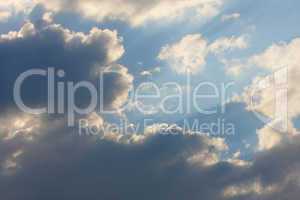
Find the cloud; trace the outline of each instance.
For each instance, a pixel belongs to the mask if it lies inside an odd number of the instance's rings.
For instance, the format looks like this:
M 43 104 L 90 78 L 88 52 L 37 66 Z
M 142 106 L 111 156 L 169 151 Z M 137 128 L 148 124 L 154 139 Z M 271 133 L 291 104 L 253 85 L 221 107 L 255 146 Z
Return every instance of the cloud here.
M 225 68 L 226 74 L 228 74 L 228 75 L 237 77 L 241 74 L 242 70 L 244 70 L 248 67 L 239 59 L 234 59 L 230 60 L 226 59 L 221 59 L 221 63 L 223 63 Z
M 1 168 L 0 185 L 2 198 L 14 200 L 22 198 L 31 199 L 39 198 L 48 199 L 80 199 L 84 197 L 135 199 L 164 199 L 168 198 L 177 199 L 197 199 L 202 198 L 215 200 L 219 199 L 226 200 L 259 199 L 266 200 L 287 198 L 292 200 L 296 200 L 299 196 L 298 183 L 300 138 L 297 136 L 287 144 L 282 144 L 272 149 L 256 154 L 253 161 L 250 165 L 236 165 L 221 159 L 220 153 L 226 151 L 227 147 L 223 139 L 213 138 L 192 134 L 154 134 L 137 143 L 133 142 L 125 143 L 96 136 L 79 136 L 76 129 L 65 128 L 63 118 L 42 118 L 43 124 L 38 130 L 40 134 L 31 142 L 18 137 L 7 140 L 0 139 L 1 148 L 0 164 L 9 168 L 9 174 L 7 168 Z M 103 121 L 100 116 L 90 115 L 91 122 L 102 125 Z M 12 115 L 11 120 L 18 116 Z M 25 186 L 21 180 L 26 180 Z
M 149 71 L 143 71 L 139 74 L 142 76 L 152 76 L 152 73 Z
M 275 188 L 271 186 L 267 187 L 262 186 L 262 184 L 258 181 L 252 181 L 251 183 L 247 183 L 239 185 L 230 186 L 224 189 L 224 197 L 229 199 L 238 197 L 252 195 L 254 194 L 258 196 L 264 195 L 272 193 L 275 189 Z
M 258 139 L 258 150 L 262 151 L 271 149 L 283 143 L 288 143 L 295 138 L 298 134 L 298 133 L 293 124 L 291 121 L 288 121 L 287 128 L 289 129 L 285 130 L 276 129 L 277 123 L 276 125 L 276 120 L 273 120 L 257 131 Z
M 224 15 L 221 17 L 221 21 L 225 22 L 226 21 L 236 20 L 240 18 L 241 14 L 240 16 L 240 13 L 233 13 L 231 14 Z
M 24 153 L 23 149 L 34 142 L 40 135 L 40 131 L 44 126 L 44 125 L 40 117 L 35 116 L 31 116 L 26 114 L 13 111 L 9 112 L 1 115 L 0 120 L 0 149 L 1 153 L 0 158 L 0 174 L 10 175 L 16 171 L 19 167 L 18 162 L 19 157 Z
M 1 130 L 0 137 L 4 140 L 10 140 L 20 136 L 24 137 L 27 140 L 32 140 L 37 133 L 36 134 L 36 129 L 38 129 L 41 125 L 40 120 L 36 117 L 31 116 L 24 114 L 19 114 L 19 116 L 15 117 L 7 116 L 3 117 L 3 115 L 0 120 L 1 124 L 0 129 Z
M 296 137 L 298 133 L 293 123 L 293 119 L 300 115 L 299 106 L 299 83 L 298 78 L 300 73 L 299 68 L 300 68 L 299 63 L 300 61 L 297 55 L 300 51 L 300 38 L 296 38 L 288 43 L 284 42 L 273 44 L 262 52 L 250 57 L 245 65 L 240 65 L 240 67 L 247 67 L 247 68 L 255 66 L 265 69 L 268 75 L 255 77 L 251 85 L 245 88 L 244 92 L 241 96 L 241 101 L 247 102 L 247 109 L 256 113 L 256 114 L 265 124 L 265 126 L 257 131 L 258 141 L 258 150 L 263 151 L 269 150 L 286 143 L 288 143 Z
M 117 64 L 115 64 L 107 67 L 106 67 L 104 72 L 103 73 L 103 98 L 105 105 L 113 109 L 117 109 L 121 107 L 127 100 L 129 96 L 129 92 L 132 87 L 133 87 L 133 82 L 134 78 L 130 73 L 129 75 L 128 70 L 125 66 Z
M 276 131 L 271 128 L 271 126 L 266 125 L 265 127 L 259 130 L 258 131 L 258 149 L 261 150 L 267 150 L 272 148 L 275 146 L 276 146 L 282 142 L 284 135 L 283 135 Z
M 33 5 L 33 2 L 30 0 L 21 0 L 23 1 L 15 0 L 10 0 L 6 1 L 2 0 L 0 2 L 0 22 L 4 22 L 8 20 L 9 18 L 21 13 L 26 14 L 28 14 L 30 11 Z
M 188 69 L 192 74 L 201 72 L 206 64 L 206 57 L 210 54 L 218 55 L 222 53 L 238 49 L 244 49 L 249 46 L 245 35 L 237 37 L 234 36 L 230 37 L 224 37 L 217 39 L 213 42 L 209 44 L 209 42 L 199 34 L 193 34 L 191 35 L 187 35 L 179 41 L 172 44 L 169 44 L 161 48 L 161 50 L 158 56 L 158 59 L 167 63 L 176 73 L 181 74 L 186 74 Z
M 41 5 L 46 8 L 47 11 L 52 12 L 56 14 L 60 13 L 69 12 L 80 15 L 85 18 L 96 21 L 101 22 L 109 20 L 115 20 L 124 21 L 133 26 L 141 26 L 148 22 L 159 22 L 163 20 L 165 21 L 172 22 L 189 15 L 192 13 L 200 20 L 209 19 L 219 14 L 225 0 L 195 0 L 180 2 L 182 1 L 160 0 L 162 1 L 152 0 L 148 1 L 128 0 L 124 0 L 120 2 L 116 0 L 87 0 L 89 1 L 81 0 L 54 0 L 50 1 L 42 0 L 9 0 L 9 1 L 0 1 L 0 21 L 5 21 L 14 16 L 21 13 L 28 15 L 37 5 Z
M 139 74 L 142 76 L 154 76 L 152 75 L 157 74 L 161 72 L 161 71 L 160 67 L 155 67 L 154 69 L 146 70 L 143 71 Z
M 191 73 L 196 73 L 202 70 L 206 62 L 205 58 L 207 54 L 207 41 L 199 34 L 195 34 L 193 35 L 188 35 L 183 38 L 178 42 L 170 45 L 167 45 L 162 48 L 158 58 L 163 61 L 167 62 L 170 67 L 176 72 L 180 74 L 186 74 L 188 69 Z
M 58 119 L 59 123 L 46 118 L 44 119 L 45 125 L 38 130 L 43 133 L 30 143 L 26 143 L 22 140 L 20 141 L 23 146 L 18 146 L 14 147 L 12 153 L 7 154 L 7 159 L 11 160 L 15 157 L 18 157 L 16 161 L 18 167 L 15 169 L 14 173 L 2 173 L 0 181 L 2 198 L 11 199 L 18 199 L 21 192 L 26 198 L 31 199 L 35 196 L 49 198 L 53 195 L 58 199 L 77 199 L 84 195 L 96 196 L 100 198 L 124 197 L 122 199 L 137 198 L 140 194 L 129 192 L 136 190 L 146 192 L 149 199 L 155 197 L 162 198 L 169 194 L 171 188 L 162 182 L 169 181 L 165 175 L 168 174 L 179 180 L 186 176 L 177 174 L 182 169 L 184 173 L 189 173 L 188 168 L 194 168 L 186 160 L 190 156 L 201 153 L 203 151 L 208 154 L 217 152 L 223 142 L 195 135 L 186 135 L 180 134 L 176 135 L 166 134 L 162 135 L 158 134 L 148 137 L 141 143 L 122 143 L 123 139 L 111 140 L 104 138 L 78 136 L 75 129 L 69 129 L 64 127 L 64 123 L 62 119 Z M 151 194 L 150 190 L 163 186 L 167 186 L 166 190 L 157 196 L 156 192 Z M 25 187 L 19 187 L 19 178 L 26 176 L 27 183 Z M 2 143 L 1 147 L 4 148 L 11 146 L 18 138 L 14 138 L 7 143 Z M 99 117 L 93 115 L 89 117 L 93 122 L 103 124 Z M 63 188 L 67 192 L 63 195 L 54 188 Z M 43 180 L 36 186 L 35 179 L 38 175 Z M 119 183 L 131 183 L 124 189 Z M 22 154 L 15 156 L 20 149 L 22 149 Z M 53 176 L 59 178 L 55 180 L 51 180 Z M 46 168 L 41 168 L 41 164 L 47 166 Z M 72 176 L 77 178 L 71 181 Z M 12 187 L 10 191 L 5 189 Z M 107 182 L 107 178 L 112 181 Z M 6 159 L 2 162 L 6 163 Z M 188 180 L 183 181 L 187 183 Z
M 70 64 L 74 67 L 88 68 L 94 65 L 107 65 L 119 59 L 123 55 L 124 51 L 122 44 L 122 38 L 118 37 L 117 32 L 113 31 L 107 29 L 103 30 L 96 28 L 91 29 L 89 33 L 85 34 L 80 32 L 74 32 L 64 28 L 60 25 L 55 24 L 51 24 L 39 27 L 39 25 L 28 22 L 18 31 L 14 31 L 1 35 L 0 38 L 1 51 L 6 55 L 1 59 L 5 59 L 4 63 L 8 65 L 13 63 L 10 59 L 19 55 L 18 59 L 22 59 L 26 62 L 19 65 L 26 65 L 37 66 L 42 65 L 66 67 L 71 67 Z M 41 56 L 39 60 L 34 58 L 33 52 L 38 53 L 39 48 L 46 52 L 40 52 L 40 54 L 44 53 L 45 55 Z M 16 48 L 19 47 L 15 55 L 7 55 L 11 52 L 10 48 Z M 27 57 L 25 60 L 25 50 L 31 52 L 27 52 Z M 4 47 L 6 47 L 6 54 L 4 51 Z M 52 56 L 52 59 L 45 57 Z M 79 54 L 82 58 L 78 58 Z M 22 45 L 27 45 L 23 47 Z M 30 47 L 29 45 L 32 42 Z
M 55 12 L 71 12 L 79 14 L 86 18 L 97 21 L 114 20 L 119 20 L 127 22 L 134 26 L 140 26 L 147 22 L 160 22 L 161 20 L 172 21 L 191 13 L 195 13 L 201 17 L 198 18 L 210 18 L 217 15 L 222 7 L 223 3 L 223 0 L 200 0 L 182 1 L 162 0 L 151 0 L 147 1 L 129 0 L 118 1 L 114 0 L 91 0 L 87 1 L 83 0 L 62 0 L 64 1 L 58 0 L 49 1 L 43 0 L 37 0 L 34 2 L 43 4 L 47 10 Z
M 122 39 L 117 32 L 106 29 L 93 28 L 87 33 L 75 32 L 65 28 L 57 24 L 50 24 L 45 21 L 39 21 L 35 24 L 28 22 L 18 31 L 14 31 L 0 35 L 0 57 L 1 73 L 0 77 L 3 82 L 0 87 L 3 95 L 0 99 L 1 103 L 9 103 L 13 102 L 12 96 L 14 83 L 18 76 L 25 71 L 30 69 L 37 68 L 47 69 L 51 67 L 65 71 L 66 79 L 74 82 L 85 81 L 89 81 L 96 84 L 100 83 L 94 75 L 98 71 L 106 69 L 104 76 L 105 80 L 102 87 L 107 88 L 105 91 L 105 105 L 114 107 L 121 104 L 132 84 L 133 78 L 125 67 L 115 64 L 121 58 L 125 51 L 122 43 Z M 22 91 L 26 91 L 24 98 L 26 102 L 39 105 L 45 103 L 45 96 L 44 87 L 47 87 L 47 83 L 40 80 L 27 80 Z M 117 66 L 118 70 L 110 71 L 113 66 Z M 36 87 L 35 92 L 30 88 Z M 82 97 L 83 102 L 86 97 Z M 96 88 L 100 88 L 97 84 Z
M 246 37 L 246 36 L 235 37 L 233 36 L 229 38 L 227 37 L 220 38 L 215 41 L 209 46 L 210 52 L 214 53 L 215 54 L 219 54 L 225 51 L 228 51 L 236 49 L 244 49 L 248 47 L 248 43 Z
M 300 114 L 300 105 L 299 107 L 300 95 L 299 84 L 300 68 L 299 64 L 300 60 L 298 55 L 300 51 L 300 38 L 296 38 L 288 43 L 282 42 L 272 45 L 265 50 L 263 52 L 253 56 L 249 59 L 249 63 L 267 70 L 268 76 L 256 77 L 252 84 L 246 90 L 245 94 L 250 110 L 252 105 L 250 100 L 251 92 L 254 93 L 257 100 L 254 107 L 256 111 L 260 112 L 269 117 L 274 117 L 275 111 L 274 113 L 276 103 L 282 105 L 287 104 L 287 112 L 276 110 L 283 115 L 286 115 L 287 120 L 291 120 Z

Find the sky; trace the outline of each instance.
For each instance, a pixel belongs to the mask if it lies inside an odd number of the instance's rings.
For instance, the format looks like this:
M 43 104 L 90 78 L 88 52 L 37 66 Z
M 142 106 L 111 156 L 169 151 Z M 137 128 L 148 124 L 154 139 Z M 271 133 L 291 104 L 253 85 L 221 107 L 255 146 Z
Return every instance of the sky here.
M 295 0 L 185 0 L 0 0 L 0 199 L 11 200 L 25 200 L 130 199 L 159 199 L 245 200 L 295 200 L 299 198 L 300 180 L 300 137 L 299 133 L 300 121 L 300 56 L 300 28 L 298 24 L 300 17 L 300 2 Z

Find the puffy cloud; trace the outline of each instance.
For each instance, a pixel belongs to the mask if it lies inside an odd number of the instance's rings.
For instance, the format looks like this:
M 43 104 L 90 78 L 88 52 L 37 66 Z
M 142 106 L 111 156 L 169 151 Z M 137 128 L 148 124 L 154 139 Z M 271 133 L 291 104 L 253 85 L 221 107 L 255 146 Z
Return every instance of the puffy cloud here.
M 12 94 L 14 83 L 18 76 L 25 71 L 30 69 L 37 68 L 46 69 L 53 66 L 56 70 L 60 69 L 65 71 L 66 79 L 76 82 L 81 81 L 89 81 L 96 84 L 97 89 L 99 81 L 94 75 L 97 71 L 106 70 L 103 76 L 104 81 L 101 87 L 105 89 L 104 104 L 110 107 L 117 107 L 124 102 L 133 80 L 126 67 L 115 64 L 125 51 L 122 42 L 122 38 L 118 36 L 118 32 L 105 29 L 92 28 L 88 33 L 75 32 L 65 28 L 57 24 L 50 24 L 45 21 L 39 21 L 35 24 L 27 23 L 18 31 L 14 31 L 0 35 L 0 63 L 1 67 L 0 71 L 3 82 L 0 87 L 3 92 L 0 99 L 1 103 L 13 103 Z M 27 102 L 40 105 L 45 102 L 45 95 L 42 91 L 44 86 L 47 87 L 46 83 L 35 80 L 36 81 L 27 80 L 23 90 L 27 92 L 24 98 Z M 40 88 L 34 91 L 30 88 L 40 85 Z M 109 69 L 115 68 L 114 72 Z M 87 98 L 83 97 L 82 101 Z
M 199 34 L 195 34 L 193 35 L 188 35 L 183 38 L 178 42 L 173 44 L 164 46 L 161 51 L 158 57 L 160 60 L 164 61 L 176 72 L 180 74 L 184 74 L 188 71 L 192 73 L 196 73 L 202 70 L 206 63 L 205 59 L 208 52 L 207 49 L 207 41 Z
M 300 61 L 296 53 L 300 51 L 300 38 L 296 38 L 288 43 L 282 42 L 272 45 L 262 52 L 249 58 L 246 65 L 248 67 L 255 65 L 267 70 L 268 74 L 267 76 L 256 76 L 251 85 L 245 88 L 243 95 L 241 96 L 241 100 L 246 102 L 248 107 L 247 109 L 253 111 L 260 120 L 265 123 L 264 127 L 257 131 L 258 139 L 258 144 L 257 149 L 263 151 L 272 149 L 284 143 L 288 143 L 291 139 L 292 141 L 298 133 L 292 122 L 295 117 L 299 116 L 300 112 L 299 108 L 300 92 L 298 88 L 299 81 L 297 77 L 300 75 L 299 66 Z
M 265 77 L 257 77 L 252 86 L 249 87 L 250 91 L 256 87 L 258 87 L 258 84 L 266 84 L 265 89 L 256 94 L 259 99 L 256 103 L 255 107 L 264 114 L 268 116 L 272 116 L 276 101 L 279 103 L 280 99 L 276 99 L 276 94 L 279 95 L 280 87 L 287 89 L 287 93 L 288 107 L 288 117 L 293 118 L 300 114 L 300 108 L 299 104 L 300 98 L 299 82 L 300 70 L 300 59 L 298 55 L 300 51 L 300 38 L 295 38 L 289 43 L 282 42 L 277 44 L 274 44 L 268 48 L 263 52 L 252 57 L 250 60 L 251 63 L 263 68 L 269 70 L 272 74 Z
M 1 51 L 6 54 L 0 59 L 6 59 L 2 62 L 12 67 L 13 62 L 12 59 L 18 57 L 18 59 L 22 59 L 27 62 L 19 64 L 19 63 L 13 65 L 29 65 L 32 67 L 42 65 L 66 67 L 71 67 L 72 64 L 74 68 L 79 67 L 86 69 L 95 65 L 107 65 L 119 59 L 123 55 L 124 51 L 122 44 L 122 38 L 118 37 L 117 32 L 106 29 L 104 30 L 94 28 L 87 34 L 79 32 L 74 32 L 64 28 L 62 26 L 55 24 L 51 24 L 40 27 L 39 25 L 28 22 L 18 31 L 1 35 L 0 38 Z M 40 52 L 40 54 L 44 53 L 46 55 L 41 55 L 39 60 L 34 57 L 34 52 L 38 53 L 39 48 L 46 52 Z M 20 47 L 14 55 L 9 55 L 11 48 L 16 48 Z M 6 53 L 4 52 L 4 48 L 6 48 Z M 22 48 L 22 45 L 27 45 Z M 52 59 L 48 58 L 51 55 Z M 27 58 L 25 59 L 25 54 Z
M 108 66 L 104 69 L 103 74 L 103 89 L 103 98 L 105 105 L 113 109 L 117 109 L 124 105 L 128 99 L 130 90 L 133 86 L 133 82 L 134 78 L 131 74 L 128 73 L 128 69 L 125 66 L 117 64 L 113 64 L 113 65 Z
M 258 131 L 258 149 L 261 150 L 268 150 L 281 143 L 283 139 L 284 135 L 272 129 L 271 126 L 267 126 L 259 130 Z
M 98 21 L 111 20 L 119 20 L 127 22 L 134 26 L 142 25 L 146 22 L 168 20 L 168 21 L 177 19 L 193 12 L 200 16 L 200 19 L 205 18 L 210 18 L 218 14 L 223 4 L 223 0 L 192 0 L 188 1 L 156 0 L 141 1 L 137 0 L 124 0 L 120 1 L 116 0 L 71 0 L 55 0 L 51 1 L 41 0 L 35 0 L 36 3 L 41 3 L 49 10 L 55 12 L 74 12 L 79 14 L 86 18 Z
M 285 130 L 282 130 L 278 128 L 275 127 L 279 126 L 276 124 L 276 120 L 273 120 L 262 128 L 257 131 L 258 139 L 258 150 L 262 151 L 271 149 L 281 144 L 282 143 L 289 143 L 290 140 L 293 140 L 294 137 L 297 136 L 297 131 L 294 127 L 291 121 L 288 121 L 287 128 L 289 129 Z
M 214 54 L 218 56 L 220 56 L 220 54 L 238 49 L 244 49 L 248 48 L 249 44 L 247 37 L 249 37 L 247 35 L 243 35 L 238 37 L 234 36 L 230 37 L 223 37 L 218 39 L 212 43 L 209 47 L 209 51 Z M 244 70 L 248 68 L 247 64 L 246 64 L 240 59 L 230 59 L 219 57 L 221 58 L 218 58 L 221 63 L 224 64 L 226 74 L 230 76 L 234 76 L 237 77 L 241 74 L 242 70 Z
M 223 53 L 227 51 L 231 51 L 237 49 L 244 49 L 249 46 L 245 35 L 237 37 L 234 36 L 230 37 L 223 37 L 216 40 L 210 44 L 208 42 L 201 34 L 195 34 L 191 35 L 187 35 L 179 41 L 175 43 L 164 46 L 161 50 L 157 58 L 167 63 L 173 70 L 179 74 L 183 74 L 187 73 L 187 70 L 193 73 L 197 73 L 202 71 L 206 63 L 206 58 L 208 54 L 215 54 L 215 55 Z M 234 70 L 236 74 L 237 70 Z
M 259 144 L 257 149 L 264 150 L 272 148 L 275 146 L 292 139 L 297 132 L 293 125 L 292 120 L 300 114 L 299 105 L 300 95 L 299 86 L 298 88 L 299 82 L 300 68 L 299 63 L 300 61 L 297 55 L 300 51 L 300 39 L 296 38 L 289 43 L 282 42 L 277 44 L 274 44 L 261 53 L 253 56 L 249 59 L 249 63 L 262 67 L 268 70 L 269 75 L 262 77 L 256 77 L 251 85 L 244 90 L 243 98 L 248 104 L 248 109 L 256 112 L 262 121 L 266 122 L 266 126 L 262 129 L 258 131 Z

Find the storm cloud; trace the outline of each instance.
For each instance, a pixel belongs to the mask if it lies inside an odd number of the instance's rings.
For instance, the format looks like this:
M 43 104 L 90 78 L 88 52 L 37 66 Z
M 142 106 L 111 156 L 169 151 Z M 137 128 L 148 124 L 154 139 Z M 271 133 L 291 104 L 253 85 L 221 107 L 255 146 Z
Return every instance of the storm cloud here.
M 293 141 L 288 144 L 281 144 L 271 150 L 256 154 L 252 162 L 246 165 L 240 165 L 221 159 L 221 154 L 228 150 L 223 140 L 194 134 L 184 134 L 178 129 L 176 133 L 157 133 L 147 137 L 140 141 L 132 142 L 128 140 L 111 140 L 94 136 L 79 136 L 76 129 L 65 127 L 63 119 L 40 118 L 40 122 L 29 120 L 25 121 L 19 129 L 19 134 L 9 138 L 1 137 L 1 147 L 11 150 L 2 151 L 1 162 L 2 166 L 0 184 L 2 198 L 13 200 L 22 198 L 31 199 L 78 199 L 87 198 L 110 199 L 120 198 L 125 199 L 212 199 L 260 199 L 264 200 L 275 199 L 295 199 L 299 194 L 297 189 L 299 182 L 298 177 L 300 161 L 298 157 L 300 142 L 299 137 L 295 137 Z M 33 123 L 41 125 L 31 129 L 32 138 L 27 139 L 29 134 L 21 134 Z M 215 154 L 218 159 L 214 162 L 208 162 Z M 16 163 L 13 165 L 4 165 L 8 160 Z M 15 115 L 10 118 L 14 120 Z
M 13 101 L 12 95 L 15 81 L 20 74 L 28 70 L 35 69 L 42 69 L 46 70 L 51 67 L 57 71 L 62 69 L 65 73 L 65 81 L 79 82 L 80 81 L 89 81 L 95 84 L 96 88 L 100 89 L 98 75 L 100 71 L 107 70 L 104 74 L 105 80 L 100 88 L 106 88 L 110 85 L 115 85 L 109 90 L 105 90 L 104 99 L 109 100 L 103 103 L 109 106 L 117 101 L 125 101 L 118 96 L 126 96 L 131 85 L 133 78 L 124 66 L 118 65 L 118 69 L 113 72 L 109 70 L 121 57 L 125 51 L 122 43 L 122 39 L 116 31 L 105 29 L 92 28 L 88 33 L 76 32 L 63 28 L 61 25 L 51 24 L 43 20 L 39 20 L 34 23 L 28 22 L 18 31 L 14 31 L 0 35 L 0 70 L 1 82 L 0 86 L 2 94 L 0 100 L 4 104 L 11 104 Z M 47 81 L 45 77 L 26 80 L 23 86 L 24 99 L 31 104 L 44 105 L 46 98 Z M 37 89 L 32 90 L 33 86 Z

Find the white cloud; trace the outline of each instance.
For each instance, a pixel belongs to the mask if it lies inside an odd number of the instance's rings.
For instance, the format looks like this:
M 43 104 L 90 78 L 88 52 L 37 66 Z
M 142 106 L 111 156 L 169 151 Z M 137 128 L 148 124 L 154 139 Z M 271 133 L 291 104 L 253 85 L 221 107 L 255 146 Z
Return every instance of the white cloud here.
M 280 42 L 272 45 L 262 52 L 253 56 L 248 59 L 247 64 L 249 67 L 254 65 L 265 69 L 269 71 L 268 76 L 257 76 L 255 78 L 250 86 L 246 87 L 242 97 L 247 104 L 249 110 L 254 111 L 261 116 L 265 116 L 265 119 L 261 118 L 267 124 L 262 129 L 258 130 L 258 150 L 268 150 L 282 143 L 291 141 L 297 133 L 297 131 L 294 127 L 292 120 L 300 114 L 300 91 L 299 87 L 300 67 L 300 38 L 296 38 L 288 43 L 284 42 Z M 272 121 L 268 123 L 266 120 Z
M 121 1 L 115 0 L 75 0 L 71 2 L 67 0 L 54 0 L 50 1 L 42 0 L 35 0 L 35 2 L 43 4 L 47 9 L 55 12 L 68 11 L 78 13 L 87 18 L 98 21 L 111 20 L 120 20 L 128 22 L 134 26 L 138 26 L 150 21 L 171 20 L 175 20 L 194 11 L 200 16 L 199 19 L 212 17 L 218 14 L 223 4 L 223 0 L 194 0 L 184 1 L 162 0 L 150 0 L 146 1 L 134 0 L 125 0 Z
M 287 89 L 287 100 L 288 106 L 287 111 L 288 111 L 287 115 L 290 120 L 300 114 L 300 86 L 300 55 L 300 38 L 295 38 L 289 43 L 282 42 L 277 44 L 274 44 L 261 53 L 251 57 L 249 63 L 266 69 L 273 73 L 265 77 L 257 77 L 249 88 L 246 89 L 246 96 L 256 87 L 260 84 L 266 83 L 266 87 L 263 91 L 256 94 L 258 101 L 255 106 L 259 111 L 267 116 L 272 116 L 276 104 L 276 94 L 283 89 Z M 268 82 L 272 82 L 271 83 L 268 88 Z M 249 97 L 246 101 L 249 103 Z M 280 87 L 281 89 L 277 88 Z
M 225 51 L 237 49 L 244 49 L 248 47 L 248 43 L 245 35 L 237 37 L 233 36 L 229 38 L 230 37 L 226 37 L 220 38 L 215 41 L 209 46 L 210 52 L 217 54 L 223 53 Z
M 243 167 L 244 166 L 251 166 L 252 162 L 244 160 L 239 157 L 241 157 L 241 153 L 242 152 L 238 151 L 234 153 L 231 158 L 230 158 L 225 161 L 235 166 Z
M 188 70 L 193 73 L 196 73 L 201 71 L 206 63 L 205 59 L 207 55 L 208 51 L 207 46 L 207 41 L 199 34 L 192 35 L 188 35 L 183 38 L 178 42 L 173 44 L 164 46 L 161 51 L 158 57 L 161 60 L 166 62 L 173 70 L 179 74 L 185 74 Z
M 240 13 L 233 13 L 231 14 L 227 14 L 222 16 L 221 19 L 223 22 L 232 20 L 236 20 L 240 18 Z
M 23 25 L 19 31 L 10 31 L 9 33 L 0 35 L 0 42 L 4 42 L 11 41 L 28 37 L 33 35 L 36 34 L 36 30 L 34 24 L 33 24 L 29 22 Z
M 88 19 L 89 19 L 101 22 L 107 20 L 119 20 L 127 22 L 134 26 L 139 26 L 149 22 L 160 22 L 161 20 L 170 21 L 174 21 L 190 14 L 190 13 L 194 13 L 199 20 L 210 18 L 218 15 L 224 3 L 224 0 L 194 0 L 184 1 L 162 0 L 150 0 L 146 1 L 134 0 L 72 0 L 50 0 L 52 1 L 44 0 L 6 0 L 8 1 L 0 0 L 0 21 L 4 21 L 19 13 L 29 14 L 32 9 L 38 4 L 42 4 L 46 9 L 48 11 L 56 13 L 63 12 L 72 12 L 80 15 Z
M 269 150 L 283 143 L 288 143 L 292 141 L 294 137 L 298 135 L 297 131 L 294 127 L 292 122 L 288 120 L 288 129 L 284 131 L 280 131 L 279 129 L 275 129 L 276 125 L 276 121 L 274 120 L 267 124 L 262 128 L 257 131 L 258 141 L 258 145 L 257 147 L 259 151 Z
M 0 22 L 6 21 L 11 17 L 16 14 L 22 13 L 26 14 L 30 13 L 29 12 L 32 8 L 34 4 L 32 1 L 33 0 L 0 0 Z
M 241 74 L 242 70 L 246 69 L 247 67 L 247 65 L 243 64 L 241 60 L 237 59 L 228 60 L 226 59 L 221 59 L 221 63 L 223 63 L 225 68 L 226 74 L 230 75 L 231 76 L 237 77 Z
M 0 118 L 0 139 L 3 138 L 3 140 L 11 140 L 20 137 L 24 138 L 26 140 L 33 140 L 35 136 L 37 136 L 39 132 L 38 130 L 42 127 L 42 123 L 40 118 L 38 117 L 20 113 L 19 114 L 15 114 L 5 115 L 6 116 Z
M 143 71 L 139 74 L 142 76 L 151 76 L 153 74 L 149 71 Z
M 205 150 L 207 151 L 200 152 L 192 156 L 187 160 L 190 164 L 195 165 L 207 167 L 217 164 L 220 160 L 219 155 L 216 153 L 208 151 L 210 150 Z
M 216 40 L 210 44 L 208 42 L 201 34 L 195 34 L 191 35 L 187 35 L 179 41 L 175 43 L 164 46 L 159 53 L 158 58 L 159 59 L 167 63 L 173 70 L 179 74 L 185 74 L 188 70 L 194 74 L 202 71 L 206 63 L 206 59 L 207 55 L 211 53 L 217 55 L 223 53 L 227 51 L 231 51 L 237 49 L 244 49 L 248 47 L 248 43 L 245 35 L 237 37 L 234 36 L 230 37 L 223 37 Z M 238 73 L 240 69 L 236 69 L 233 73 Z M 224 62 L 228 62 L 224 59 L 223 60 Z
M 265 127 L 257 131 L 258 139 L 258 150 L 262 151 L 264 150 L 268 150 L 281 143 L 283 139 L 283 135 L 280 133 L 272 129 L 271 126 L 265 126 Z
M 216 164 L 221 161 L 221 156 L 220 156 L 222 152 L 224 153 L 229 148 L 224 138 L 213 138 L 205 136 L 203 136 L 202 140 L 203 140 L 205 144 L 209 147 L 212 147 L 197 153 L 187 159 L 188 162 L 193 165 L 203 166 L 206 167 L 211 166 Z
M 142 76 L 151 76 L 155 74 L 160 73 L 161 70 L 160 67 L 155 67 L 154 69 L 146 70 L 143 71 L 139 74 Z

